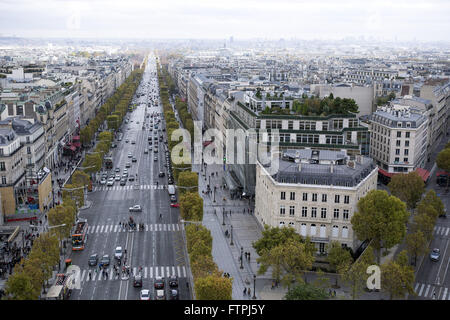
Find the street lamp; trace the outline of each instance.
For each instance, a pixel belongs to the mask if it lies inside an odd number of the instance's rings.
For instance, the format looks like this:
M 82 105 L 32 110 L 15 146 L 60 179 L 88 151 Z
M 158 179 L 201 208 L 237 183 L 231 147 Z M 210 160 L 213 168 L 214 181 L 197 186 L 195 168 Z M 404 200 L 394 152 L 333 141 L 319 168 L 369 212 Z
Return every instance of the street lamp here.
M 224 208 L 222 208 L 223 210 L 222 214 L 223 212 L 223 221 L 222 225 L 224 226 L 225 224 L 224 220 L 225 212 Z
M 218 187 L 214 186 L 214 198 L 213 202 L 216 202 L 215 197 L 216 188 Z
M 241 245 L 241 250 L 240 261 L 241 265 L 240 263 L 240 269 L 243 269 L 243 248 Z
M 254 283 L 253 295 L 252 299 L 256 299 L 256 294 L 255 296 L 256 289 L 255 291 L 256 283 L 256 276 L 254 273 L 253 277 Z
M 231 224 L 231 240 L 230 245 L 234 245 L 233 240 L 233 227 Z

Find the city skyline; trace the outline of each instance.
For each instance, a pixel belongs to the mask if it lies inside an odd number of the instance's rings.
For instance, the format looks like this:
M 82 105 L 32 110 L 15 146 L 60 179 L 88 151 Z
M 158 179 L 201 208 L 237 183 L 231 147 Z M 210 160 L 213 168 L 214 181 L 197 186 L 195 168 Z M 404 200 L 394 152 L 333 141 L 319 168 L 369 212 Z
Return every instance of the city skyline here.
M 450 5 L 449 1 L 435 0 L 427 2 L 419 1 L 373 1 L 369 2 L 355 1 L 342 1 L 338 3 L 328 0 L 317 2 L 283 0 L 282 2 L 249 0 L 245 1 L 192 1 L 186 2 L 177 0 L 159 1 L 145 1 L 133 0 L 128 2 L 99 0 L 93 1 L 68 1 L 48 0 L 37 3 L 27 0 L 12 1 L 2 0 L 0 4 L 4 17 L 0 23 L 1 36 L 60 38 L 163 39 L 228 39 L 233 36 L 234 41 L 252 39 L 277 40 L 281 39 L 322 40 L 340 40 L 349 37 L 368 40 L 427 41 L 450 41 L 450 23 L 447 18 L 450 14 Z

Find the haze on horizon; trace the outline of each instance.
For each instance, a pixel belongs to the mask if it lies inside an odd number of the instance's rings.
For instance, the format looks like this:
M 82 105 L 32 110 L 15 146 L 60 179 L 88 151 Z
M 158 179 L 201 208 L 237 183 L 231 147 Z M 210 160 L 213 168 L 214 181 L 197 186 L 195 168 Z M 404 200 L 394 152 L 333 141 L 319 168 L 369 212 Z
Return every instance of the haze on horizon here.
M 235 40 L 261 38 L 266 39 L 341 39 L 347 37 L 365 37 L 365 39 L 411 41 L 450 41 L 450 0 L 430 0 L 426 1 L 408 0 L 387 1 L 383 0 L 364 1 L 350 0 L 279 0 L 186 0 L 80 0 L 76 1 L 54 0 L 0 0 L 0 9 L 2 16 L 0 23 L 0 35 L 36 38 L 81 38 L 154 39 L 227 39 L 232 35 Z

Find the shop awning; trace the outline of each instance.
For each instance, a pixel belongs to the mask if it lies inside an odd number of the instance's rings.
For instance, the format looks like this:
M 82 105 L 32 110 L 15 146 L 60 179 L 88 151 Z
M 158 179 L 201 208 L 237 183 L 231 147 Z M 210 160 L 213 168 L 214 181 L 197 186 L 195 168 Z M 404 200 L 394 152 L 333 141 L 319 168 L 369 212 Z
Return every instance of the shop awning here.
M 449 174 L 448 172 L 444 171 L 440 171 L 436 173 L 436 177 L 443 176 L 448 176 Z
M 394 173 L 390 173 L 380 168 L 379 167 L 378 172 L 385 176 L 390 178 L 394 175 L 396 174 Z
M 75 151 L 76 151 L 76 147 L 73 145 L 69 147 L 70 150 Z
M 72 141 L 79 140 L 80 140 L 80 136 L 73 136 Z
M 418 168 L 415 170 L 417 173 L 423 180 L 425 182 L 427 181 L 430 175 L 430 172 L 422 168 Z
M 81 146 L 81 143 L 79 142 L 74 142 L 72 145 L 78 148 L 79 147 Z

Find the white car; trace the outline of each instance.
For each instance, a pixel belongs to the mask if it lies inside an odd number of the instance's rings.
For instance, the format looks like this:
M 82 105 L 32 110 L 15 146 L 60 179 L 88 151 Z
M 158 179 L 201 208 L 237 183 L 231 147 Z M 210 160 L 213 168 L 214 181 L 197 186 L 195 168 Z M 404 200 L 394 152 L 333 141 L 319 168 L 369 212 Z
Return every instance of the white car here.
M 107 180 L 103 178 L 100 180 L 100 184 L 103 185 L 105 185 L 107 182 Z
M 130 213 L 131 212 L 141 212 L 142 210 L 141 206 L 139 205 L 135 205 L 129 208 Z
M 114 179 L 109 179 L 107 183 L 107 186 L 113 186 L 114 184 Z
M 122 257 L 123 251 L 122 253 L 122 248 L 121 246 L 117 246 L 115 250 L 114 257 L 117 259 L 121 259 Z
M 140 291 L 140 300 L 150 300 L 150 290 L 145 289 Z

